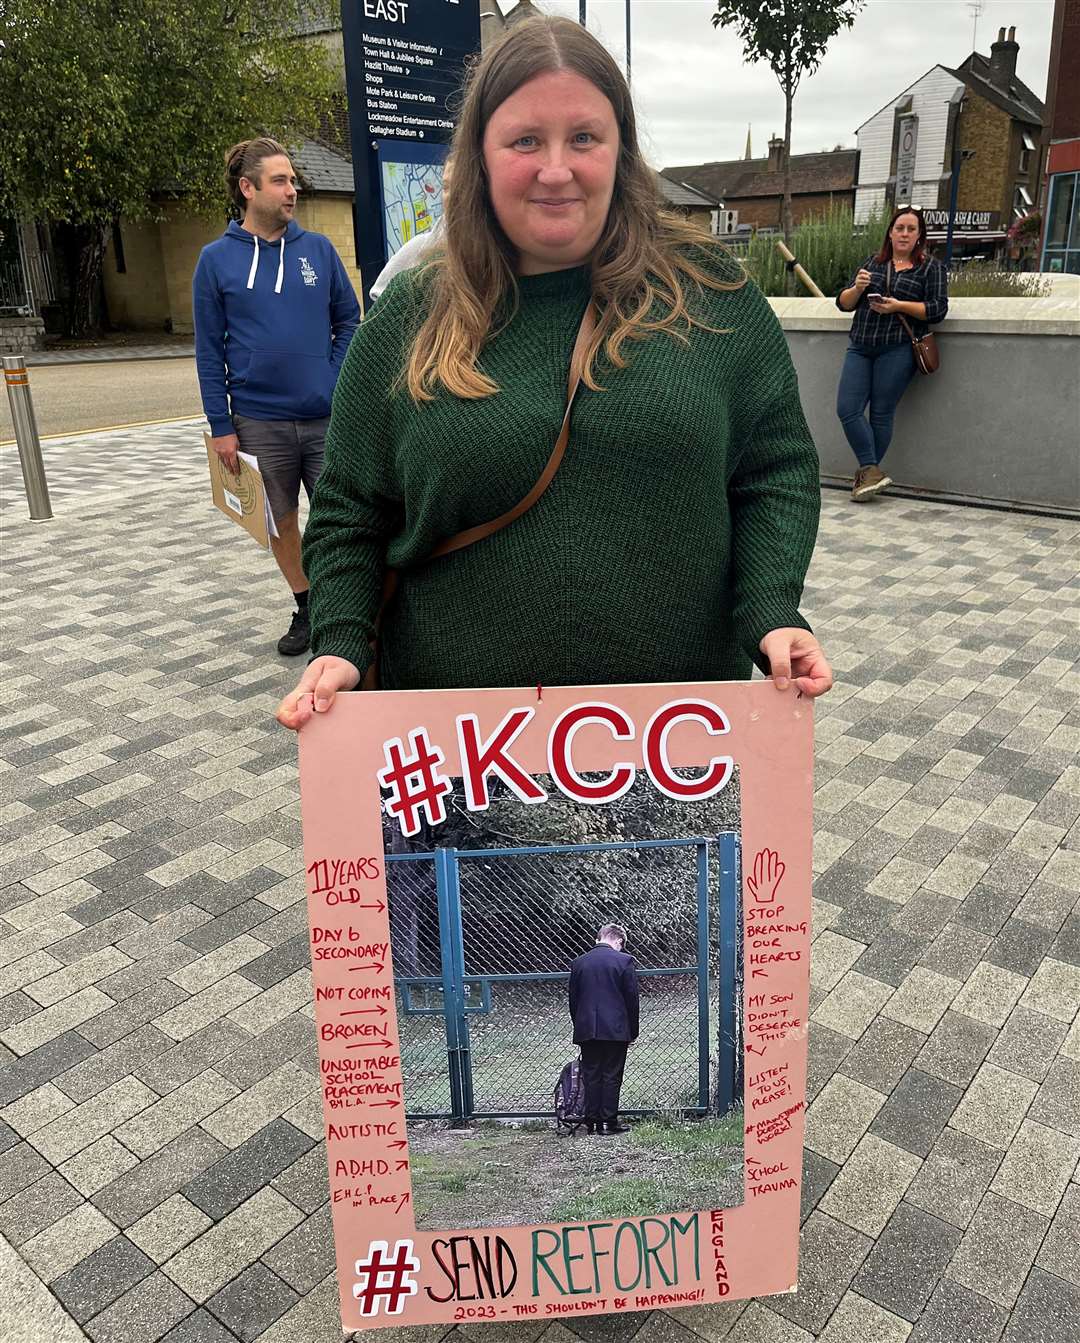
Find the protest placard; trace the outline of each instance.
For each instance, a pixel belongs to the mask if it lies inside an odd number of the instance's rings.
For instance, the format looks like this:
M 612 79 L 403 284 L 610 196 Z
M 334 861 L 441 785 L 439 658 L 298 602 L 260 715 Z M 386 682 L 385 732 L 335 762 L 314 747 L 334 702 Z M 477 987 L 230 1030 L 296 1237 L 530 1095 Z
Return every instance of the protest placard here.
M 811 870 L 812 702 L 762 682 L 346 694 L 300 731 L 301 788 L 317 1033 L 343 1328 L 548 1318 L 717 1302 L 796 1289 L 806 1048 Z M 555 1088 L 573 1062 L 577 1096 Z

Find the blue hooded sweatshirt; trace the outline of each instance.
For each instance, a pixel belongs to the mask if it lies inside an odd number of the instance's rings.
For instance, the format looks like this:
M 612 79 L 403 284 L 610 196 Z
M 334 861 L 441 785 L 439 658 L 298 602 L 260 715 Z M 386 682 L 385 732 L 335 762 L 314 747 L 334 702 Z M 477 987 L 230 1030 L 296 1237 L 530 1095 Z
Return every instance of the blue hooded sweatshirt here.
M 269 244 L 232 221 L 221 238 L 203 248 L 193 277 L 193 304 L 197 369 L 204 409 L 214 437 L 234 432 L 230 411 L 258 420 L 308 420 L 329 416 L 334 385 L 360 314 L 352 284 L 331 242 L 325 236 L 305 231 L 292 219 L 279 240 Z

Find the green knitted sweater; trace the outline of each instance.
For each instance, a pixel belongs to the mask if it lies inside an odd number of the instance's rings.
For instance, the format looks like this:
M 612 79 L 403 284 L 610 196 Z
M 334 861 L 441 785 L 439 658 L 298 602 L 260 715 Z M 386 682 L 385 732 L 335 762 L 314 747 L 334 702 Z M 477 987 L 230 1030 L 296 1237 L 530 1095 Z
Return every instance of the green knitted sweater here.
M 816 533 L 820 501 L 817 457 L 799 401 L 796 378 L 781 329 L 757 286 L 694 294 L 694 309 L 717 333 L 694 328 L 688 346 L 663 333 L 626 346 L 628 368 L 598 367 L 602 393 L 580 388 L 572 416 L 569 448 L 554 481 L 532 510 L 493 537 L 429 563 L 424 561 L 440 540 L 505 513 L 529 492 L 551 453 L 563 418 L 570 351 L 588 298 L 588 269 L 581 268 L 520 279 L 519 312 L 484 348 L 480 364 L 502 390 L 482 400 L 463 400 L 444 393 L 419 406 L 396 383 L 424 301 L 422 272 L 397 276 L 353 337 L 336 389 L 325 457 L 304 540 L 303 561 L 311 586 L 312 653 L 343 656 L 365 672 L 387 564 L 400 571 L 400 585 L 381 627 L 379 680 L 383 688 L 439 688 L 746 679 L 762 635 L 779 626 L 807 626 L 797 608 Z

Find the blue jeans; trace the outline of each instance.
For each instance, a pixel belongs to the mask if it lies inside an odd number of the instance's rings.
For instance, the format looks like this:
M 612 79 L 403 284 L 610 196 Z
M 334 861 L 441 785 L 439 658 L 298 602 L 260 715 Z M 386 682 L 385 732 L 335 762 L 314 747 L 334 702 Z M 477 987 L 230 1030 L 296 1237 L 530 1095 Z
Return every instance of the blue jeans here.
M 837 413 L 860 467 L 871 466 L 881 462 L 891 441 L 896 407 L 915 372 L 915 364 L 910 342 L 906 339 L 901 343 L 883 346 L 849 344 L 842 369 L 837 396 Z M 864 412 L 869 403 L 869 423 Z

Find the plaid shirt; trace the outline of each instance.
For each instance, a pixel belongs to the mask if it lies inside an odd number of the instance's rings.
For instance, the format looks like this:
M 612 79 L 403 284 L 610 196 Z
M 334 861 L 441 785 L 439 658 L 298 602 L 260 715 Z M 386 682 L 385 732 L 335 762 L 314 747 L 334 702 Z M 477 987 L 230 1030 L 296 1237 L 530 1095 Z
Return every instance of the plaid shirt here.
M 920 302 L 926 304 L 927 322 L 921 322 L 908 316 L 908 321 L 916 337 L 923 336 L 931 324 L 942 322 L 948 310 L 948 272 L 940 262 L 930 258 L 909 270 L 897 272 L 889 263 L 878 262 L 871 256 L 859 268 L 869 270 L 873 278 L 856 305 L 850 333 L 851 344 L 881 346 L 900 343 L 909 339 L 903 325 L 896 315 L 875 312 L 869 305 L 867 298 L 868 293 L 888 294 L 904 302 Z M 847 287 L 855 286 L 854 274 Z M 839 308 L 839 295 L 836 301 Z

